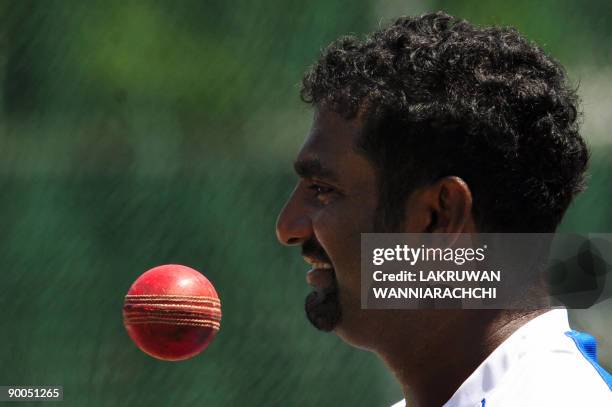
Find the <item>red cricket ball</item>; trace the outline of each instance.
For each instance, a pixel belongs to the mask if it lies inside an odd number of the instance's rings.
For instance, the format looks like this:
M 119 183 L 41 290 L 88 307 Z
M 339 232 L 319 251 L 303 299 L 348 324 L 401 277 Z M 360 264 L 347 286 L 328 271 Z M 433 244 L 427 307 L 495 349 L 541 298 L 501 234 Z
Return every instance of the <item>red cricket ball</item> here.
M 162 265 L 149 270 L 140 276 L 133 284 L 126 295 L 123 310 L 124 325 L 130 337 L 141 350 L 150 355 L 161 360 L 172 361 L 188 359 L 203 351 L 212 341 L 220 327 L 221 315 L 221 304 L 217 293 L 211 282 L 196 270 L 182 265 Z

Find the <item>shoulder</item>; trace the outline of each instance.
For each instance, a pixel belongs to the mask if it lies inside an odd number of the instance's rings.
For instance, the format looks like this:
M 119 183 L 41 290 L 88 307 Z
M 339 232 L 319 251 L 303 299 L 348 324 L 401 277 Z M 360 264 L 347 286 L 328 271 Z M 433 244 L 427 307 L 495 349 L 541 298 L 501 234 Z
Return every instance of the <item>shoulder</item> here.
M 534 406 L 548 405 L 561 406 L 612 406 L 612 377 L 598 364 L 596 356 L 596 344 L 594 338 L 588 334 L 575 331 L 568 331 L 552 346 L 526 355 L 523 363 L 507 379 L 506 385 L 499 388 L 500 392 L 495 392 L 490 399 L 491 405 L 511 405 Z

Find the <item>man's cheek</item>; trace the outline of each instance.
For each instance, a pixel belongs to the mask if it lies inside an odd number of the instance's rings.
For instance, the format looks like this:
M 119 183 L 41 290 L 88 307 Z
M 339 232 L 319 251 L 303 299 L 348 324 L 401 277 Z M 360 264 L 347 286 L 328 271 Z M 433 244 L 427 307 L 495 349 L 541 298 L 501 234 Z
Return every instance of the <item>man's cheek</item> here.
M 361 272 L 360 267 L 360 253 L 359 248 L 355 249 L 351 248 L 351 249 L 344 248 L 343 250 L 333 251 L 331 259 L 335 268 L 335 275 L 339 292 L 344 296 L 345 295 L 352 297 L 360 294 L 360 276 Z M 333 256 L 333 252 L 338 255 Z
M 340 278 L 338 282 L 337 294 L 339 302 L 345 316 L 352 314 L 361 307 L 361 292 L 358 278 L 357 280 L 348 278 Z

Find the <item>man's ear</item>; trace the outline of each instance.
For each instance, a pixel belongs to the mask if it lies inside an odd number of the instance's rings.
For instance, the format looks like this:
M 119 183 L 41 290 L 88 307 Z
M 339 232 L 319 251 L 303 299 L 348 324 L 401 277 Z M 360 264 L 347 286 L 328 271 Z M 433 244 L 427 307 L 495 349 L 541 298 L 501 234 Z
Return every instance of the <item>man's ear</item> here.
M 472 214 L 472 194 L 467 184 L 461 178 L 454 176 L 449 176 L 441 179 L 432 184 L 417 189 L 409 196 L 406 207 L 404 231 L 414 233 L 474 233 L 476 229 Z

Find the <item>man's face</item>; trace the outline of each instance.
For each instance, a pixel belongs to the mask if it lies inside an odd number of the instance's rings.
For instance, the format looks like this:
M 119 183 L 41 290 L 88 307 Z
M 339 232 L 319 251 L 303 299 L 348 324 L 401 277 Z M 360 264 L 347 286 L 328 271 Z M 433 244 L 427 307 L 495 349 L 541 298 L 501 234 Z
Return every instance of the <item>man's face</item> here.
M 296 159 L 295 168 L 300 178 L 296 187 L 278 218 L 277 225 L 277 236 L 282 243 L 288 245 L 301 245 L 304 258 L 312 266 L 307 275 L 307 281 L 315 290 L 306 300 L 306 311 L 309 319 L 319 330 L 332 330 L 348 341 L 359 345 L 361 336 L 371 323 L 371 311 L 361 310 L 360 293 L 360 233 L 373 231 L 378 194 L 375 170 L 368 160 L 356 150 L 356 142 L 360 136 L 361 126 L 358 119 L 347 121 L 337 114 L 320 108 L 315 113 L 312 129 Z

